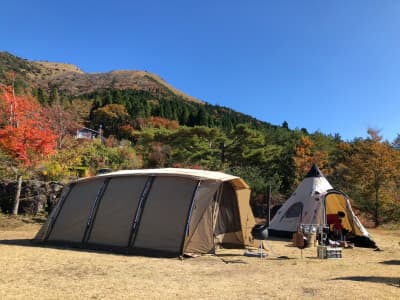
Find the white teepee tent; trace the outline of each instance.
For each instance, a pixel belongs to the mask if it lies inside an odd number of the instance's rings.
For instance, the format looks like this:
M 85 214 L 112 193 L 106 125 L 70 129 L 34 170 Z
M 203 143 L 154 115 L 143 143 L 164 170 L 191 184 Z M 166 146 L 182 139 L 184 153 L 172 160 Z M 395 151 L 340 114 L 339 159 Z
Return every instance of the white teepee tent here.
M 311 169 L 292 195 L 282 206 L 277 212 L 271 221 L 269 228 L 269 236 L 291 237 L 293 233 L 297 231 L 300 224 L 327 224 L 327 216 L 334 215 L 336 216 L 339 212 L 343 212 L 345 216 L 342 220 L 342 226 L 347 232 L 347 239 L 354 242 L 356 246 L 376 248 L 376 245 L 353 211 L 348 197 L 343 193 L 334 189 L 320 171 L 317 166 L 313 165 Z

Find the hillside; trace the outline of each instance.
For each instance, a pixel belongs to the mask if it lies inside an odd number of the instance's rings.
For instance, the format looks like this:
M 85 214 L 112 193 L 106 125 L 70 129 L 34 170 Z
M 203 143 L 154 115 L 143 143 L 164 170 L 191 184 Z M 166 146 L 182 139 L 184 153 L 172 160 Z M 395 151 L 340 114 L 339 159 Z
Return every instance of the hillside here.
M 88 113 L 82 119 L 87 126 L 95 127 L 100 126 L 88 114 L 97 108 L 113 103 L 124 105 L 132 119 L 155 116 L 178 121 L 180 125 L 189 126 L 203 126 L 216 127 L 226 130 L 231 130 L 236 124 L 243 123 L 250 124 L 253 128 L 266 129 L 276 127 L 226 107 L 211 105 L 186 94 L 173 87 L 159 76 L 146 71 L 119 70 L 103 73 L 86 73 L 78 67 L 72 64 L 42 61 L 30 61 L 13 55 L 7 52 L 0 52 L 0 84 L 10 84 L 9 72 L 15 73 L 14 84 L 17 91 L 24 90 L 33 94 L 43 104 L 51 104 L 55 97 L 61 97 L 63 102 L 85 99 L 84 105 L 79 107 Z M 116 134 L 106 129 L 105 134 Z
M 121 169 L 180 167 L 220 170 L 244 178 L 252 188 L 252 200 L 262 203 L 266 184 L 271 185 L 277 204 L 291 194 L 313 163 L 317 164 L 336 189 L 346 191 L 353 200 L 356 208 L 377 225 L 400 219 L 399 190 L 399 150 L 384 142 L 378 132 L 370 131 L 371 137 L 348 143 L 342 141 L 340 135 L 325 135 L 319 132 L 310 133 L 304 128 L 291 130 L 286 122 L 279 127 L 234 110 L 200 101 L 175 89 L 158 76 L 144 71 L 116 71 L 105 73 L 86 73 L 73 64 L 28 61 L 0 51 L 0 84 L 14 84 L 14 90 L 20 101 L 36 109 L 42 118 L 33 117 L 32 110 L 23 110 L 24 105 L 17 105 L 20 122 L 25 122 L 25 126 L 4 126 L 0 140 L 0 178 L 14 178 L 15 174 L 9 172 L 6 166 L 9 159 L 14 159 L 15 163 L 28 162 L 27 153 L 35 160 L 35 154 L 45 154 L 48 148 L 56 153 L 41 163 L 48 169 L 46 180 L 57 180 L 79 175 L 73 174 L 77 167 L 93 175 L 102 168 Z M 83 126 L 93 129 L 101 128 L 105 143 L 82 143 L 74 138 L 78 129 Z M 11 112 L 3 115 L 2 124 L 6 124 L 15 117 Z M 32 135 L 23 132 L 24 128 L 40 130 Z M 375 178 L 384 178 L 376 191 Z M 370 166 L 374 167 L 380 173 L 370 173 Z M 34 97 L 24 97 L 30 92 Z M 43 143 L 37 143 L 41 136 Z M 52 134 L 48 135 L 49 128 Z
M 201 103 L 203 102 L 180 91 L 169 84 L 157 75 L 144 71 L 124 70 L 120 70 L 103 73 L 86 73 L 76 66 L 71 64 L 41 61 L 31 61 L 23 59 L 6 52 L 0 52 L 0 83 L 5 84 L 7 80 L 4 74 L 9 71 L 15 72 L 19 84 L 25 87 L 39 88 L 50 93 L 51 88 L 56 87 L 60 93 L 70 96 L 78 96 L 84 94 L 91 93 L 98 90 L 112 89 L 127 90 L 146 91 L 154 94 L 157 98 L 161 96 L 175 96 L 191 102 Z

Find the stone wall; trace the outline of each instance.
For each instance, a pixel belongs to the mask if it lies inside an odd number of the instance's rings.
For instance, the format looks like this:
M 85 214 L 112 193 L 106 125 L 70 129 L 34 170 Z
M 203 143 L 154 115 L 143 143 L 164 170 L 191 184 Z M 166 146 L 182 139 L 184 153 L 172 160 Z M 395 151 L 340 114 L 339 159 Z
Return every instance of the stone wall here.
M 48 212 L 53 208 L 59 197 L 63 188 L 63 184 L 56 182 L 46 182 L 34 180 L 22 181 L 22 187 L 18 214 L 24 214 L 35 215 L 39 213 Z M 12 211 L 17 185 L 17 181 L 0 181 L 0 211 L 4 213 L 11 213 Z

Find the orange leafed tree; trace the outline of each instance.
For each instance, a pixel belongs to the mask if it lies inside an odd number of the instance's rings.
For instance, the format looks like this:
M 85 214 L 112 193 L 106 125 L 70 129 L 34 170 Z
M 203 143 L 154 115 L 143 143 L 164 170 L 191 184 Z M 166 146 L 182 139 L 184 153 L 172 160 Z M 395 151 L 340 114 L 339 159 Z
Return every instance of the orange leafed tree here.
M 49 120 L 47 120 L 43 110 L 37 100 L 28 96 L 19 96 L 15 95 L 12 87 L 0 87 L 0 149 L 7 154 L 13 159 L 15 164 L 27 167 L 33 166 L 47 155 L 52 153 L 55 149 L 56 143 L 56 136 L 49 127 Z
M 307 136 L 302 136 L 300 143 L 297 147 L 296 146 L 294 159 L 297 170 L 296 179 L 297 182 L 300 182 L 310 168 L 313 164 L 317 164 L 323 171 L 326 176 L 330 173 L 330 169 L 328 167 L 328 153 L 325 151 L 320 149 L 316 149 L 315 145 L 311 138 Z
M 362 140 L 356 140 L 347 150 L 345 163 L 348 167 L 348 179 L 359 195 L 358 203 L 367 213 L 371 214 L 376 226 L 380 225 L 380 221 L 392 221 L 395 217 L 396 211 L 400 208 L 396 198 L 399 184 L 400 157 L 397 149 L 394 148 L 379 135 L 379 130 L 368 128 L 369 138 Z
M 180 127 L 178 121 L 174 120 L 170 120 L 165 118 L 153 116 L 151 116 L 148 121 L 149 124 L 154 127 L 159 128 L 163 127 L 171 130 L 174 130 Z

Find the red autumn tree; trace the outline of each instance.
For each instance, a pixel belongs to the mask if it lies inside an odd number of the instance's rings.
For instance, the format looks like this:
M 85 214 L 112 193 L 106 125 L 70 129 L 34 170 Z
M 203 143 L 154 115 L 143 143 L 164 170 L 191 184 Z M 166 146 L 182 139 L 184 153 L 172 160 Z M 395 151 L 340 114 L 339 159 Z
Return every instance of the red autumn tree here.
M 34 165 L 45 156 L 52 153 L 55 149 L 56 143 L 56 137 L 52 130 L 48 128 L 48 122 L 44 113 L 39 103 L 34 98 L 26 96 L 23 97 L 15 95 L 11 87 L 0 87 L 0 104 L 2 113 L 0 115 L 0 148 L 12 158 L 14 159 L 17 164 L 21 164 L 28 167 Z
M 25 96 L 23 97 L 15 95 L 13 87 L 0 86 L 0 150 L 11 158 L 9 162 L 9 167 L 17 174 L 17 187 L 12 214 L 16 215 L 18 211 L 22 181 L 22 170 L 27 170 L 33 167 L 47 155 L 54 151 L 56 144 L 56 137 L 52 130 L 47 128 L 48 123 L 41 107 L 35 98 Z

